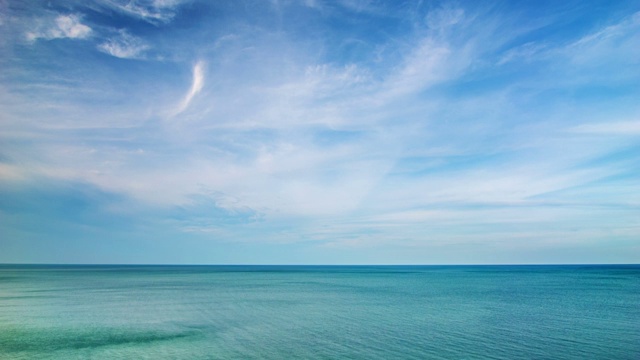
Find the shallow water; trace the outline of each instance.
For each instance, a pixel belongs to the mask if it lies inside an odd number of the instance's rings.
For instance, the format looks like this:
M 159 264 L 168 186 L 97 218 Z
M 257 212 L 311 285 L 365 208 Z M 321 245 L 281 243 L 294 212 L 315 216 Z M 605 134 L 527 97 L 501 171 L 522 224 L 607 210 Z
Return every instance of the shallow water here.
M 120 358 L 156 359 L 163 358 L 216 359 L 350 358 L 358 359 L 640 359 L 640 266 L 285 266 L 31 266 L 1 265 L 0 270 L 0 359 L 91 359 Z

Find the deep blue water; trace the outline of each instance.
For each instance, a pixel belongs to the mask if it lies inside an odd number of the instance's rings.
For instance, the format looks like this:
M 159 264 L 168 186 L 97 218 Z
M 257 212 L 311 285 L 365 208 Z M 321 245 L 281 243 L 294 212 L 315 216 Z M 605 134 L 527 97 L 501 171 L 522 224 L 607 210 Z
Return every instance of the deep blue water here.
M 596 266 L 181 266 L 52 266 L 0 265 L 0 359 L 103 359 L 124 358 L 147 359 L 282 359 L 295 358 L 328 359 L 640 359 L 640 265 Z

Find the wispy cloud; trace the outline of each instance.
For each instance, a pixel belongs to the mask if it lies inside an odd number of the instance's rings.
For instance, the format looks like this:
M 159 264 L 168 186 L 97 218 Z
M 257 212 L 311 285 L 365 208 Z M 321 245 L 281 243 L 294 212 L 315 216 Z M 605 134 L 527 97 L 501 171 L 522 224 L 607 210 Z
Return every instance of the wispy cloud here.
M 571 131 L 579 133 L 611 135 L 624 135 L 635 136 L 640 135 L 640 121 L 624 121 L 622 122 L 595 123 L 580 125 L 572 128 Z
M 23 180 L 27 177 L 24 173 L 23 169 L 17 166 L 0 162 L 0 181 L 16 182 L 17 181 Z
M 593 72 L 595 68 L 606 67 L 616 65 L 616 71 L 606 76 L 600 76 L 594 73 L 591 81 L 606 81 L 608 77 L 610 82 L 628 81 L 639 76 L 637 70 L 637 60 L 640 55 L 640 40 L 638 36 L 640 32 L 640 11 L 634 13 L 615 23 L 587 34 L 568 45 L 562 51 L 569 59 L 571 67 Z M 589 76 L 583 75 L 579 79 L 589 81 Z
M 0 26 L 4 26 L 8 16 L 8 9 L 9 3 L 8 5 L 8 0 L 0 0 Z
M 454 7 L 450 4 L 446 4 L 428 13 L 425 20 L 428 27 L 434 30 L 441 31 L 446 30 L 452 26 L 457 24 L 463 21 L 465 16 L 463 8 Z
M 184 96 L 184 97 L 171 113 L 171 116 L 175 116 L 181 113 L 187 109 L 196 95 L 201 91 L 204 85 L 205 77 L 205 64 L 203 61 L 199 61 L 192 67 L 192 79 L 191 86 L 188 91 Z
M 32 41 L 39 39 L 45 39 L 47 40 L 61 38 L 84 39 L 92 35 L 92 29 L 88 26 L 81 23 L 81 17 L 76 14 L 70 14 L 68 15 L 60 15 L 52 20 L 41 19 L 42 24 L 37 26 L 36 30 L 27 32 L 26 35 L 27 40 Z
M 127 59 L 136 59 L 141 57 L 145 51 L 149 49 L 150 45 L 143 40 L 130 34 L 125 30 L 120 30 L 117 36 L 108 39 L 104 42 L 98 45 L 99 50 L 115 57 Z
M 282 2 L 239 6 L 224 2 L 203 2 L 180 13 L 180 1 L 111 1 L 89 6 L 114 23 L 79 14 L 37 29 L 32 39 L 63 37 L 85 38 L 90 43 L 66 42 L 64 51 L 33 40 L 32 49 L 50 53 L 51 69 L 34 55 L 20 53 L 0 60 L 9 70 L 0 79 L 3 110 L 0 177 L 8 184 L 35 179 L 88 184 L 107 193 L 118 194 L 143 207 L 164 226 L 216 241 L 281 244 L 294 242 L 307 249 L 367 249 L 400 246 L 424 255 L 432 251 L 451 259 L 457 247 L 472 256 L 483 245 L 503 252 L 516 251 L 522 256 L 535 247 L 554 248 L 546 236 L 573 249 L 588 239 L 605 244 L 608 229 L 621 243 L 637 235 L 638 173 L 632 165 L 639 159 L 633 136 L 638 136 L 637 69 L 638 13 L 623 17 L 619 8 L 597 22 L 578 10 L 569 14 L 555 4 L 541 5 L 552 17 L 532 20 L 526 7 L 512 3 L 490 8 L 474 3 L 420 3 L 400 7 L 391 2 L 306 3 L 308 7 Z M 204 10 L 192 19 L 177 19 L 195 8 Z M 115 57 L 147 60 L 123 62 Z M 112 56 L 95 56 L 96 49 Z
M 618 23 L 611 25 L 582 37 L 571 45 L 572 47 L 589 46 L 594 46 L 594 44 L 599 44 L 630 35 L 630 31 L 640 26 L 640 11 L 632 14 Z
M 140 1 L 118 0 L 100 0 L 99 3 L 108 8 L 118 11 L 122 13 L 151 23 L 158 24 L 166 23 L 171 21 L 175 15 L 177 7 L 186 1 L 184 0 L 162 0 Z
M 541 56 L 544 52 L 546 45 L 538 43 L 533 42 L 529 42 L 509 50 L 503 54 L 497 63 L 499 65 L 503 65 L 510 62 L 515 61 L 521 61 L 528 62 L 533 61 L 540 60 Z

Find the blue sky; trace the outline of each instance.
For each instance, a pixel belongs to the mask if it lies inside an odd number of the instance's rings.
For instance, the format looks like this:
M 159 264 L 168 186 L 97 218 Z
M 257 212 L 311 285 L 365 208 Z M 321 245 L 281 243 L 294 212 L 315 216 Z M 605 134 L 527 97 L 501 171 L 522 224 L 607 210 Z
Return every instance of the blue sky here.
M 640 4 L 636 1 L 388 1 L 345 0 L 197 1 L 184 0 L 0 1 L 0 262 L 57 263 L 459 264 L 496 263 L 640 263 Z

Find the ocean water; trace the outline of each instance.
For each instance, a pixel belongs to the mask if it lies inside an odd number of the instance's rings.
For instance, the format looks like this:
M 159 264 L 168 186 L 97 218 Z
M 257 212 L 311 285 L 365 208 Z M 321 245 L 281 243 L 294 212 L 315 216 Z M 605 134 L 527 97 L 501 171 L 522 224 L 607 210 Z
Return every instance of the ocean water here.
M 223 266 L 34 266 L 0 265 L 0 359 L 381 359 L 640 359 L 640 266 Z

